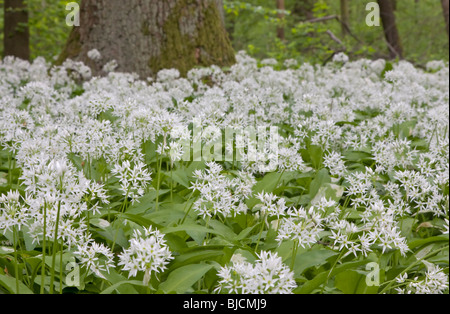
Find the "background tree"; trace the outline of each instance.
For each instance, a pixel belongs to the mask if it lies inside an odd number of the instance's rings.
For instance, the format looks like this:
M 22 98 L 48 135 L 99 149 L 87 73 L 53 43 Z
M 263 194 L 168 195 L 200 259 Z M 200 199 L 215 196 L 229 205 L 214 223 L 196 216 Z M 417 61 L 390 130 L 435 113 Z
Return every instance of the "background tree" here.
M 349 4 L 348 0 L 340 0 L 340 7 L 341 11 L 340 18 L 342 24 L 341 27 L 341 31 L 343 36 L 344 36 L 348 35 L 349 23 L 350 15 Z
M 30 37 L 28 25 L 28 12 L 26 2 L 23 0 L 4 0 L 4 34 L 3 39 L 4 47 L 3 56 L 14 56 L 26 60 L 30 60 Z
M 449 35 L 449 0 L 441 0 L 441 2 L 443 10 L 446 26 L 446 30 L 448 37 Z
M 280 21 L 280 25 L 278 25 L 277 30 L 277 36 L 280 40 L 284 41 L 285 39 L 285 35 L 284 22 L 285 14 L 283 13 L 278 13 L 278 17 Z M 285 1 L 283 0 L 276 0 L 278 10 L 283 11 L 285 10 Z
M 314 12 L 313 14 L 314 4 L 314 0 L 295 0 L 292 11 L 292 14 L 295 19 L 302 21 L 310 20 L 314 18 Z
M 395 57 L 403 58 L 403 50 L 400 39 L 399 33 L 397 27 L 394 9 L 395 8 L 393 0 L 377 0 L 380 7 L 380 13 L 384 31 L 385 36 L 388 46 L 390 58 L 397 58 Z
M 104 62 L 115 59 L 118 64 L 117 71 L 135 72 L 142 77 L 154 76 L 159 70 L 166 68 L 177 68 L 183 76 L 192 68 L 196 66 L 208 66 L 214 64 L 221 66 L 228 66 L 235 62 L 234 52 L 224 27 L 222 1 L 218 0 L 159 0 L 151 1 L 129 0 L 82 0 L 80 12 L 80 26 L 73 28 L 66 45 L 58 60 L 60 62 L 68 58 L 81 61 L 91 66 L 95 74 L 101 73 L 101 67 L 87 57 L 88 50 L 97 49 L 101 54 Z

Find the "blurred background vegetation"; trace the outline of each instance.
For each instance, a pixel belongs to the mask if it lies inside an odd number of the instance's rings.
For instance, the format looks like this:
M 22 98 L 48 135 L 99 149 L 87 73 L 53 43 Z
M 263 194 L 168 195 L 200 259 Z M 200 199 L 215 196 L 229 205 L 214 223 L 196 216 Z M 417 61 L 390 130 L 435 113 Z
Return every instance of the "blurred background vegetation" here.
M 294 59 L 300 62 L 325 63 L 336 52 L 345 52 L 353 59 L 364 57 L 369 58 L 385 58 L 389 55 L 382 27 L 368 27 L 365 22 L 368 12 L 366 8 L 367 0 L 348 0 L 348 32 L 344 31 L 339 18 L 341 14 L 341 2 L 337 0 L 284 0 L 284 10 L 277 10 L 280 6 L 278 0 L 253 0 L 245 1 L 223 0 L 226 28 L 236 51 L 245 50 L 251 55 L 259 59 L 272 58 L 277 60 Z M 404 59 L 417 64 L 423 64 L 430 60 L 449 60 L 449 48 L 441 4 L 439 0 L 396 0 L 395 16 L 404 51 Z M 60 53 L 71 30 L 65 23 L 67 0 L 28 0 L 31 59 L 42 56 L 51 61 Z M 3 37 L 4 0 L 0 0 L 0 36 Z M 308 20 L 325 18 L 324 22 L 308 22 Z M 3 51 L 3 44 L 0 45 L 0 56 Z M 284 33 L 282 37 L 278 32 L 281 28 Z M 299 2 L 303 8 L 298 8 Z

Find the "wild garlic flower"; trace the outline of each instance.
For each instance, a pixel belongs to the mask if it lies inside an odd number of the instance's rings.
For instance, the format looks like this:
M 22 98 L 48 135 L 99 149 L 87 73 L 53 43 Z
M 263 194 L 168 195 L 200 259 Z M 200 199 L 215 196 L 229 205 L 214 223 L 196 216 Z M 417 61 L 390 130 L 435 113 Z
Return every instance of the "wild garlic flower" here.
M 404 287 L 395 288 L 399 294 L 444 294 L 449 288 L 449 279 L 447 275 L 439 266 L 426 262 L 427 270 L 424 277 L 420 278 L 419 276 L 413 278 L 407 281 L 406 276 L 397 278 L 397 282 L 402 283 L 406 283 Z
M 147 170 L 145 164 L 141 161 L 137 161 L 131 164 L 129 160 L 126 160 L 120 164 L 118 162 L 111 171 L 119 179 L 121 186 L 122 194 L 127 197 L 131 198 L 133 204 L 138 198 L 144 195 L 148 185 L 152 179 L 151 178 L 151 171 Z
M 282 259 L 275 253 L 265 251 L 261 251 L 258 255 L 258 259 L 253 263 L 251 263 L 242 258 L 233 259 L 232 264 L 223 266 L 218 272 L 219 280 L 218 285 L 215 290 L 220 293 L 251 294 L 291 294 L 297 286 L 294 278 L 294 274 L 287 266 L 283 264 Z
M 106 279 L 102 272 L 108 272 L 109 274 L 109 269 L 115 267 L 114 260 L 113 262 L 114 255 L 108 247 L 101 243 L 94 242 L 92 239 L 88 238 L 84 240 L 81 240 L 77 247 L 77 249 L 74 253 L 77 258 L 79 259 L 81 266 L 85 267 L 87 270 L 91 271 L 96 275 L 101 278 Z
M 119 255 L 119 261 L 118 266 L 123 265 L 122 269 L 129 272 L 129 277 L 135 277 L 139 271 L 144 272 L 144 283 L 147 285 L 150 279 L 151 273 L 158 273 L 164 271 L 167 265 L 173 257 L 167 245 L 163 235 L 159 230 L 150 228 L 144 230 L 144 235 L 137 228 L 134 232 L 133 235 L 129 241 L 130 246 Z
M 219 214 L 225 217 L 229 217 L 234 216 L 240 213 L 246 213 L 248 209 L 244 201 L 252 195 L 252 188 L 256 181 L 251 174 L 243 172 L 239 172 L 236 177 L 226 176 L 221 173 L 223 170 L 222 166 L 214 162 L 208 162 L 206 170 L 195 170 L 194 175 L 196 182 L 190 187 L 194 191 L 199 191 L 200 194 L 193 207 L 196 212 L 204 218 L 208 217 L 212 217 Z
M 22 198 L 18 191 L 9 191 L 6 195 L 4 194 L 0 196 L 0 231 L 4 234 L 8 231 L 14 230 L 19 231 L 28 224 L 31 217 L 30 213 L 21 202 Z
M 272 193 L 268 193 L 262 192 L 257 194 L 256 197 L 263 203 L 258 207 L 261 217 L 271 216 L 275 216 L 278 218 L 282 216 L 286 215 L 286 210 L 289 208 L 286 206 L 286 202 L 284 198 L 279 198 Z
M 301 207 L 299 208 L 291 208 L 287 211 L 287 215 L 279 220 L 278 234 L 276 239 L 279 244 L 286 240 L 296 241 L 302 248 L 308 248 L 317 242 L 320 238 L 319 234 L 324 230 L 321 215 L 313 206 L 308 211 Z

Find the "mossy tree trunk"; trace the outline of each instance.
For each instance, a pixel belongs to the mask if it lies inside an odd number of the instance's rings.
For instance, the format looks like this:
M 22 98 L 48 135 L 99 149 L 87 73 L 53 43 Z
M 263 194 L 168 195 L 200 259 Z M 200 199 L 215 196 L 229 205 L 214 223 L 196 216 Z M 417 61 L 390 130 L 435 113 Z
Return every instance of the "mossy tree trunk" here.
M 82 0 L 80 11 L 80 26 L 73 28 L 65 48 L 59 58 L 59 63 L 68 58 L 84 62 L 91 67 L 95 75 L 102 74 L 101 67 L 87 57 L 87 52 L 95 48 L 101 53 L 103 63 L 115 59 L 118 64 L 117 71 L 126 72 L 135 72 L 142 78 L 154 76 L 159 70 L 167 68 L 177 68 L 184 76 L 192 67 L 214 65 L 227 66 L 235 63 L 235 55 L 224 26 L 222 0 Z
M 14 56 L 28 61 L 30 57 L 29 38 L 28 15 L 26 1 L 22 0 L 5 0 L 4 5 L 4 56 Z

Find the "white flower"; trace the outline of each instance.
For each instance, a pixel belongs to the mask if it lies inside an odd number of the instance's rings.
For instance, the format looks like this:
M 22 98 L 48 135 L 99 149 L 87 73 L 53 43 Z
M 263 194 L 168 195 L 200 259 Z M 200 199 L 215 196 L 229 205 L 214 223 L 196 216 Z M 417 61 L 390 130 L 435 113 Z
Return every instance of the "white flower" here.
M 119 255 L 119 265 L 123 265 L 123 270 L 129 271 L 129 277 L 135 277 L 138 271 L 145 271 L 144 284 L 148 284 L 149 277 L 151 273 L 158 273 L 165 270 L 166 266 L 173 257 L 165 241 L 164 236 L 159 230 L 150 228 L 144 230 L 143 236 L 140 231 L 135 230 L 132 237 L 129 242 L 130 246 Z
M 96 49 L 91 49 L 93 50 L 88 51 L 87 55 L 88 57 L 89 58 L 94 61 L 99 61 L 101 58 L 102 57 L 100 52 Z
M 294 279 L 294 274 L 287 266 L 283 264 L 282 259 L 275 253 L 265 251 L 261 251 L 258 255 L 258 259 L 253 264 L 241 258 L 233 258 L 231 266 L 224 266 L 218 271 L 219 283 L 215 290 L 219 292 L 242 294 L 290 294 L 297 286 Z

